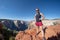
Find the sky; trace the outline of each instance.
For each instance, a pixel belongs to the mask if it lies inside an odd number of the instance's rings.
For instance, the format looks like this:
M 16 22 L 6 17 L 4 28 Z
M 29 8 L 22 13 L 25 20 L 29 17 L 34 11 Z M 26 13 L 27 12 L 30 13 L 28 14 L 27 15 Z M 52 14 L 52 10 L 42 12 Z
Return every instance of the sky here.
M 51 19 L 60 18 L 60 0 L 0 0 L 0 19 L 7 19 L 20 20 L 28 20 L 26 21 L 31 20 L 35 19 L 34 18 L 35 13 L 36 13 L 35 9 L 38 8 L 39 8 L 41 13 L 43 13 L 45 17 L 45 19 Z

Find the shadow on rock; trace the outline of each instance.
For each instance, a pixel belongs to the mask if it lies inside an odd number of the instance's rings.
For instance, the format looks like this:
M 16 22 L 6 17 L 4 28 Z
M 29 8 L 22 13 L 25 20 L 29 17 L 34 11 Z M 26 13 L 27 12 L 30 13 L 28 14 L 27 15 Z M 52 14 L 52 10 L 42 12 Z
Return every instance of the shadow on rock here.
M 53 36 L 48 38 L 47 40 L 60 40 L 60 33 L 57 33 L 57 36 Z

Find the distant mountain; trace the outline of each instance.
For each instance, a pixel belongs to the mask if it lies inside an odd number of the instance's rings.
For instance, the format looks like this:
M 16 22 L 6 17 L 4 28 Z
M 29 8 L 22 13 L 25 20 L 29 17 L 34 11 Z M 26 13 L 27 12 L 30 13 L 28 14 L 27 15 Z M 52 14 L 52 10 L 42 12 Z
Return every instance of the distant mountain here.
M 6 29 L 10 28 L 8 29 L 20 31 L 21 30 L 22 31 L 28 28 L 27 26 L 27 22 L 19 20 L 14 20 L 4 19 L 0 19 L 0 22 L 2 22 L 2 24 L 6 27 L 8 28 Z
M 42 21 L 43 25 L 46 27 L 54 25 L 60 25 L 60 19 L 45 19 L 43 20 Z M 32 21 L 30 21 L 28 26 L 30 27 L 28 28 L 33 28 L 37 25 L 35 25 L 35 21 L 33 19 Z
M 47 20 L 60 20 L 60 18 L 55 18 L 53 19 L 44 19 Z
M 1 21 L 2 23 L 6 28 L 7 26 L 7 29 L 15 30 L 20 31 L 21 30 L 22 31 L 26 29 L 27 29 L 30 24 L 32 25 L 36 23 L 35 22 L 34 20 L 30 21 L 17 20 L 4 19 L 0 19 L 0 23 Z M 50 19 L 46 19 L 42 21 L 43 23 L 43 25 L 48 26 L 56 24 L 60 24 L 60 19 L 54 19 L 48 20 Z
M 60 18 L 55 18 L 57 19 L 52 19 L 55 20 L 60 20 Z

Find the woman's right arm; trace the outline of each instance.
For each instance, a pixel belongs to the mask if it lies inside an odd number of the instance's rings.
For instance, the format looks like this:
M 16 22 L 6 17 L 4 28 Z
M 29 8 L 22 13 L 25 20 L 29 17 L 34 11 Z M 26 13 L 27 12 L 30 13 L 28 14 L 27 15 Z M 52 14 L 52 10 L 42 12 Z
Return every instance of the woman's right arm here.
M 36 22 L 36 14 L 34 17 L 34 21 Z

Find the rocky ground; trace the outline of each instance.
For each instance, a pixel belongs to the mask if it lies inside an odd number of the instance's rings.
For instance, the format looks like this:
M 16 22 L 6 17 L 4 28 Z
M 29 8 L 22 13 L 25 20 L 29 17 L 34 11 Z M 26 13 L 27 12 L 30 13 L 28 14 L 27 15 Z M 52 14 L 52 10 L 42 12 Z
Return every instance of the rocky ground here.
M 15 38 L 15 40 L 42 40 L 42 38 L 41 31 L 37 36 L 36 33 L 36 29 L 34 28 L 30 29 L 26 29 L 28 30 L 18 32 L 18 33 Z M 45 36 L 46 40 L 60 40 L 60 25 L 53 25 L 55 26 L 50 26 L 46 28 L 45 32 Z

